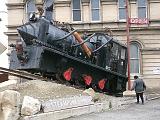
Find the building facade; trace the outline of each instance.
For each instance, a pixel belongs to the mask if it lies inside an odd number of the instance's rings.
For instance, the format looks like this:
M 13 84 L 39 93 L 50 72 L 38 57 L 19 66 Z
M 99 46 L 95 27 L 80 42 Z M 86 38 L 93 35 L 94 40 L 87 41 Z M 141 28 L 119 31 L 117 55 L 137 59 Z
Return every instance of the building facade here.
M 130 31 L 130 74 L 132 80 L 134 75 L 138 75 L 143 78 L 146 83 L 148 87 L 160 87 L 160 15 L 158 11 L 160 10 L 160 0 L 128 0 L 128 8 L 129 18 L 131 18 Z M 97 32 L 106 32 L 106 28 L 112 31 L 111 33 L 115 39 L 120 41 L 125 44 L 127 44 L 126 29 L 126 5 L 125 0 L 54 0 L 53 11 L 53 20 L 63 22 L 69 23 L 76 29 L 80 32 L 86 32 L 90 33 Z M 5 33 L 8 35 L 9 44 L 15 42 L 17 39 L 18 35 L 16 30 L 17 26 L 22 25 L 27 19 L 27 12 L 29 8 L 27 6 L 27 0 L 8 0 L 7 4 L 8 10 L 8 32 Z M 37 6 L 43 4 L 45 0 L 35 0 Z

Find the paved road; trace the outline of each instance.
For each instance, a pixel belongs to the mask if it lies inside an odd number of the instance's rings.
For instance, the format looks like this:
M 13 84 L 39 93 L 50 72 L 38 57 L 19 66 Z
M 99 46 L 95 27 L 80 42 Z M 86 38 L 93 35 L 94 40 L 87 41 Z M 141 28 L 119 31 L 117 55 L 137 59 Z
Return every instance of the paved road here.
M 66 119 L 67 120 L 160 120 L 160 99 L 155 99 L 157 100 L 147 101 L 144 105 L 140 104 L 132 104 L 130 105 L 124 109 L 120 110 L 111 110 L 106 112 L 100 113 L 93 113 L 88 115 L 84 115 L 72 118 Z

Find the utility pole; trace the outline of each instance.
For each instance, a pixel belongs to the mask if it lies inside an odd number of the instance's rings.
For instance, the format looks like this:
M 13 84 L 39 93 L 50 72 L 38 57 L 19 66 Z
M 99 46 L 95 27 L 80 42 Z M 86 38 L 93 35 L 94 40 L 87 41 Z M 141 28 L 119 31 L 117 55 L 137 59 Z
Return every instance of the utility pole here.
M 131 88 L 131 84 L 130 75 L 130 36 L 129 29 L 130 25 L 129 21 L 129 17 L 128 4 L 128 0 L 125 0 L 126 6 L 126 29 L 127 43 L 127 48 L 128 62 L 128 90 L 132 89 Z

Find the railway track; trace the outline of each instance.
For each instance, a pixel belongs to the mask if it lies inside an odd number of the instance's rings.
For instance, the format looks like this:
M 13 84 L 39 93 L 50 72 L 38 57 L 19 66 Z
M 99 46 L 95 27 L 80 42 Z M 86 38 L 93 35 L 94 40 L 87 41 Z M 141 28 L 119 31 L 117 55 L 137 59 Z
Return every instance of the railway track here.
M 79 86 L 71 84 L 68 82 L 67 82 L 57 74 L 55 74 L 55 79 L 53 80 L 49 78 L 41 76 L 42 75 L 37 75 L 24 71 L 20 70 L 22 71 L 18 70 L 13 70 L 1 67 L 0 68 L 0 73 L 5 73 L 9 75 L 15 76 L 20 78 L 24 78 L 28 80 L 38 80 L 36 79 L 47 81 L 51 81 L 59 84 L 63 84 L 67 86 L 73 87 L 77 89 L 81 89 L 83 90 L 85 89 L 81 87 L 83 86 Z
M 48 80 L 48 79 L 41 76 L 29 73 L 25 71 L 15 70 L 8 69 L 6 68 L 0 67 L 0 73 L 6 73 L 13 76 L 24 78 L 30 80 L 40 79 L 43 80 Z
M 14 70 L 1 67 L 0 68 L 0 73 L 4 73 L 14 76 L 27 79 L 30 80 L 34 80 L 38 79 L 48 81 L 54 81 L 54 82 L 67 85 L 67 86 L 71 86 L 77 88 L 81 88 L 79 86 L 73 85 L 65 81 L 60 75 L 56 74 L 55 75 L 54 80 L 51 79 L 53 78 L 47 78 L 50 76 L 46 77 L 48 76 L 45 77 L 40 75 L 36 75 L 25 71 L 19 70 Z

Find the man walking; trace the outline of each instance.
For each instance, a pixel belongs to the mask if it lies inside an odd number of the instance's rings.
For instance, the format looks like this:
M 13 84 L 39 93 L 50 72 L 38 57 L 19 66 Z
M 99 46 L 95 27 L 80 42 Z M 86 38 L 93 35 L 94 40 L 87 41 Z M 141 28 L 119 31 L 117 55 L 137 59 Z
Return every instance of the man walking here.
M 139 96 L 141 99 L 143 105 L 144 103 L 143 93 L 146 88 L 146 86 L 143 80 L 138 78 L 138 76 L 134 76 L 135 81 L 134 82 L 132 87 L 131 90 L 134 90 L 135 89 L 137 100 L 137 105 L 139 102 Z

